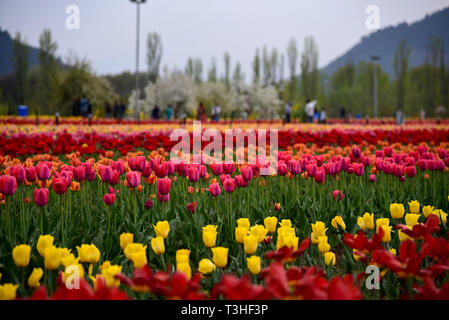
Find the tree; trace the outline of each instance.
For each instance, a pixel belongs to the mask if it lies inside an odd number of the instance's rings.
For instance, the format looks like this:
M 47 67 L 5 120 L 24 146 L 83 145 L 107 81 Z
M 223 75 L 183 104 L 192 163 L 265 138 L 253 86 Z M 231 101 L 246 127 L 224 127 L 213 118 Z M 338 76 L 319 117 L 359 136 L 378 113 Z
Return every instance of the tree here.
M 190 76 L 195 82 L 196 84 L 200 84 L 202 81 L 203 66 L 202 61 L 200 58 L 189 58 L 186 64 L 185 71 L 186 75 Z
M 301 82 L 303 94 L 306 100 L 310 100 L 317 97 L 318 79 L 318 48 L 316 43 L 313 37 L 306 37 L 304 44 L 304 50 L 301 57 Z
M 290 80 L 292 81 L 295 77 L 296 73 L 296 69 L 298 58 L 298 53 L 296 40 L 293 37 L 289 42 L 287 48 L 287 54 L 288 64 L 290 75 Z
M 399 44 L 395 52 L 394 57 L 394 68 L 396 80 L 397 90 L 397 106 L 396 104 L 398 110 L 403 110 L 404 106 L 405 96 L 406 91 L 408 67 L 410 54 L 410 48 L 408 48 L 405 40 L 402 40 Z
M 255 84 L 259 83 L 260 79 L 260 62 L 259 49 L 256 49 L 256 52 L 252 63 L 253 75 L 253 84 Z
M 230 72 L 231 58 L 229 53 L 227 52 L 225 52 L 224 56 L 225 74 L 225 84 L 227 89 L 229 90 L 230 86 Z
M 279 80 L 282 85 L 284 78 L 284 68 L 285 60 L 284 53 L 281 53 L 280 59 L 279 74 Z
M 56 110 L 50 110 L 51 101 L 57 86 L 58 82 L 57 78 L 58 66 L 58 62 L 55 57 L 55 55 L 57 48 L 57 43 L 52 41 L 51 31 L 47 29 L 44 29 L 39 38 L 39 66 L 42 84 L 40 92 L 41 99 L 39 99 L 41 107 L 48 113 Z
M 270 62 L 270 66 L 271 72 L 270 70 L 271 80 L 271 84 L 276 84 L 277 80 L 278 62 L 278 53 L 276 48 L 273 48 L 271 53 Z
M 268 86 L 270 84 L 271 76 L 270 58 L 268 52 L 267 46 L 264 46 L 262 52 L 262 59 L 263 79 L 263 84 L 264 86 Z
M 148 71 L 149 81 L 153 83 L 156 81 L 159 76 L 160 65 L 162 57 L 163 49 L 162 42 L 160 34 L 156 33 L 157 32 L 153 32 L 148 34 L 147 43 L 147 57 Z
M 210 81 L 215 82 L 217 79 L 217 69 L 216 65 L 215 58 L 212 58 L 211 65 L 208 72 L 208 81 Z
M 238 90 L 236 91 L 240 91 L 240 88 L 243 86 L 244 82 L 244 76 L 241 69 L 241 65 L 238 61 L 235 65 L 232 80 L 232 85 Z
M 20 32 L 17 32 L 13 41 L 13 60 L 15 72 L 15 76 L 17 89 L 17 99 L 20 104 L 24 104 L 26 98 L 28 85 L 28 79 L 27 79 L 29 64 L 28 60 L 29 54 L 29 49 L 26 43 L 26 39 L 22 39 Z M 12 110 L 9 111 L 12 113 Z

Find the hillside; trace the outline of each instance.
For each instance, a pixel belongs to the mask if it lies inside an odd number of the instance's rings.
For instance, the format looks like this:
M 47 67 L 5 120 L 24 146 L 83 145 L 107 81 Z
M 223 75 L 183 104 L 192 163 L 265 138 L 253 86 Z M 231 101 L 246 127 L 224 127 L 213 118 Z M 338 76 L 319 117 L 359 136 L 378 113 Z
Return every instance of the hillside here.
M 341 67 L 350 62 L 355 64 L 362 60 L 368 61 L 372 55 L 377 55 L 381 57 L 380 63 L 383 69 L 391 75 L 393 75 L 394 69 L 393 70 L 394 53 L 400 41 L 404 38 L 411 50 L 410 61 L 410 67 L 421 65 L 427 59 L 430 39 L 431 35 L 439 35 L 443 40 L 445 47 L 445 60 L 449 63 L 449 7 L 426 17 L 419 21 L 411 24 L 403 23 L 396 26 L 388 27 L 377 31 L 365 37 L 358 43 L 344 54 L 327 65 L 323 70 L 326 74 L 331 74 Z

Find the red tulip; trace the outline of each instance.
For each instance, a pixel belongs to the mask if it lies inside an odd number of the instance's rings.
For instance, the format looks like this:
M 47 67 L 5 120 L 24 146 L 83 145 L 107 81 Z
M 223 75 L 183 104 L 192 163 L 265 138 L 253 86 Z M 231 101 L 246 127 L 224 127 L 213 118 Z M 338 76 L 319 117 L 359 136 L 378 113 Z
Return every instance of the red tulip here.
M 247 181 L 248 181 L 252 180 L 253 176 L 253 172 L 251 168 L 252 167 L 247 166 L 240 168 L 241 174 L 241 176 Z
M 333 192 L 333 196 L 334 200 L 341 201 L 343 198 L 343 193 L 339 190 L 334 190 Z
M 154 163 L 154 167 L 153 168 L 157 177 L 159 178 L 163 178 L 167 176 L 168 174 L 168 170 L 166 161 L 161 164 L 157 163 Z
M 0 176 L 0 193 L 4 195 L 10 196 L 14 194 L 17 188 L 17 181 L 15 177 L 14 176 L 10 176 L 4 175 L 2 176 Z
M 364 168 L 363 164 L 354 163 L 353 165 L 354 169 L 354 173 L 358 176 L 362 176 L 364 172 Z
M 26 178 L 29 182 L 33 182 L 35 181 L 37 177 L 36 174 L 36 170 L 34 166 L 30 167 L 28 167 L 24 170 L 26 170 Z
M 126 179 L 129 187 L 134 188 L 138 186 L 140 184 L 141 180 L 141 173 L 137 171 L 131 171 L 126 173 Z
M 193 202 L 191 203 L 186 206 L 187 210 L 193 214 L 195 213 L 195 209 L 198 207 L 198 203 L 197 202 Z
M 324 183 L 325 181 L 325 173 L 323 168 L 321 167 L 319 167 L 316 172 L 315 177 L 315 181 L 318 183 Z
M 216 176 L 220 176 L 223 172 L 223 165 L 221 164 L 217 164 L 214 163 L 210 164 L 210 166 L 212 173 Z
M 49 191 L 47 188 L 37 189 L 37 187 L 34 191 L 34 200 L 37 206 L 44 206 L 47 204 L 49 195 Z
M 103 199 L 105 204 L 107 205 L 111 205 L 114 204 L 116 195 L 113 193 L 108 193 L 106 194 L 105 194 Z
M 152 171 L 152 170 L 149 163 L 147 162 L 146 161 L 145 168 L 142 172 L 142 176 L 147 177 L 149 177 L 151 175 Z
M 279 160 L 278 165 L 277 171 L 279 175 L 284 176 L 288 173 L 288 168 L 285 162 L 284 161 L 280 161 Z
M 245 180 L 242 176 L 243 175 L 236 175 L 234 179 L 235 179 L 235 183 L 237 187 L 247 187 L 248 185 L 248 181 Z
M 149 199 L 147 199 L 144 204 L 144 208 L 148 210 L 152 208 L 153 206 L 153 200 Z
M 68 181 L 63 177 L 56 177 L 58 178 L 53 178 L 52 183 L 52 187 L 55 193 L 59 194 L 63 194 L 67 192 L 68 185 Z
M 169 202 L 170 198 L 170 194 L 169 193 L 164 195 L 163 195 L 158 192 L 158 198 L 160 202 Z
M 412 177 L 416 176 L 417 172 L 417 171 L 415 166 L 408 166 L 406 167 L 405 168 L 405 172 L 408 177 Z
M 73 168 L 73 172 L 74 176 L 75 179 L 80 182 L 86 179 L 86 168 L 84 165 L 80 165 L 80 166 Z
M 157 188 L 158 195 L 159 194 L 163 195 L 167 195 L 169 194 L 172 181 L 170 178 L 161 178 L 163 179 L 158 179 Z
M 236 164 L 233 162 L 225 162 L 223 165 L 223 170 L 225 174 L 230 174 L 231 176 L 234 172 L 236 168 Z

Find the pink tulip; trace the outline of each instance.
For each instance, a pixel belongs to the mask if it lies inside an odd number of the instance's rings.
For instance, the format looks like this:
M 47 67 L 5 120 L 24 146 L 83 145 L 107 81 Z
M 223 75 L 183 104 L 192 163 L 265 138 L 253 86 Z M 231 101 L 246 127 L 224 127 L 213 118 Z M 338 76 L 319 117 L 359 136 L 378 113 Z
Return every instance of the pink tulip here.
M 222 164 L 217 164 L 214 163 L 210 164 L 210 166 L 212 173 L 216 176 L 220 176 L 223 172 L 223 168 Z
M 219 195 L 220 195 L 221 191 L 220 185 L 217 183 L 213 183 L 209 185 L 209 191 L 211 195 L 215 197 Z
M 237 187 L 247 187 L 248 185 L 248 181 L 245 180 L 242 176 L 243 175 L 236 175 L 234 179 L 235 179 L 235 183 Z
M 36 166 L 36 170 L 37 178 L 42 181 L 48 180 L 49 179 L 51 175 L 51 171 L 49 167 L 46 164 L 42 163 L 41 163 Z
M 59 194 L 63 194 L 67 192 L 68 184 L 67 180 L 63 177 L 56 177 L 58 178 L 53 178 L 52 183 L 52 187 L 55 193 Z
M 160 202 L 169 202 L 170 198 L 170 194 L 169 193 L 165 195 L 163 195 L 158 192 L 158 198 Z
M 26 177 L 26 173 L 25 168 L 21 165 L 17 165 L 13 167 L 11 171 L 11 174 L 16 178 L 17 182 L 22 183 L 23 183 Z
M 278 165 L 277 171 L 279 175 L 284 176 L 288 173 L 288 168 L 285 162 L 284 161 L 280 161 L 279 160 Z
M 80 166 L 73 168 L 73 172 L 74 176 L 75 179 L 80 182 L 86 179 L 86 168 L 84 165 L 80 165 Z
M 140 184 L 141 180 L 141 173 L 137 171 L 131 171 L 126 173 L 126 179 L 129 187 L 134 188 L 138 186 Z
M 157 188 L 157 190 L 158 194 L 163 195 L 167 195 L 169 194 L 172 181 L 170 178 L 161 178 L 163 179 L 158 179 Z
M 369 177 L 369 181 L 371 182 L 375 182 L 376 180 L 376 175 L 375 174 L 371 174 Z
M 99 171 L 100 177 L 103 182 L 108 183 L 112 180 L 113 174 L 113 170 L 111 166 L 101 166 Z
M 321 167 L 319 167 L 316 172 L 315 177 L 315 181 L 318 183 L 324 183 L 325 181 L 325 172 L 323 168 Z
M 194 166 L 190 166 L 188 170 L 188 178 L 190 182 L 197 182 L 199 179 L 199 173 L 200 175 L 198 168 Z
M 17 188 L 17 181 L 15 177 L 14 176 L 10 176 L 5 175 L 1 176 L 0 177 L 0 192 L 1 194 L 9 196 L 14 195 L 15 192 Z
M 139 171 L 141 172 L 145 170 L 146 161 L 145 156 L 136 156 L 138 157 L 133 157 L 129 159 L 128 160 L 129 167 L 134 171 Z
M 34 200 L 37 206 L 44 206 L 47 204 L 49 196 L 49 191 L 47 188 L 37 189 L 37 187 L 34 191 Z
M 226 192 L 228 193 L 232 193 L 234 190 L 236 185 L 235 184 L 235 180 L 232 178 L 227 178 L 223 183 L 223 187 Z

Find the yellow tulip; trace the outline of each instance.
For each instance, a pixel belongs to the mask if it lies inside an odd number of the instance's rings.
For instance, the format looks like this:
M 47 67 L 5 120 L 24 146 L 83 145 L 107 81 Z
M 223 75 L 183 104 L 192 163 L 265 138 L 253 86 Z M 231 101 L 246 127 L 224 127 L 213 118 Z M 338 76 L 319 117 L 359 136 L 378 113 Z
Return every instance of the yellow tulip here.
M 8 284 L 0 285 L 0 300 L 14 300 L 16 297 L 16 293 L 18 286 L 18 285 L 9 284 L 8 282 Z
M 40 281 L 43 275 L 43 270 L 40 268 L 34 268 L 30 276 L 29 277 L 27 282 L 29 287 L 34 288 L 36 288 L 40 286 Z
M 133 234 L 129 233 L 122 233 L 120 236 L 120 247 L 124 250 L 128 244 L 133 243 Z
M 210 248 L 215 246 L 217 235 L 217 228 L 218 226 L 213 225 L 209 225 L 202 228 L 203 234 L 202 232 L 203 241 L 206 247 Z
M 156 233 L 156 236 L 160 236 L 164 239 L 166 239 L 169 233 L 170 229 L 170 227 L 168 221 L 158 221 L 155 227 L 153 224 L 154 229 Z
M 240 227 L 248 229 L 250 228 L 250 222 L 248 218 L 241 218 L 237 220 L 237 224 L 239 228 Z
M 110 266 L 101 269 L 101 273 L 106 281 L 106 285 L 109 287 L 118 287 L 120 284 L 120 280 L 116 279 L 115 276 L 120 273 L 122 272 L 122 266 L 116 265 L 108 265 Z
M 211 249 L 212 251 L 213 257 L 212 259 L 214 263 L 217 267 L 223 268 L 226 267 L 226 266 L 228 262 L 228 254 L 229 250 L 228 248 L 220 247 L 215 247 Z
M 391 231 L 392 227 L 388 225 L 379 225 L 377 229 L 382 228 L 384 232 L 384 234 L 382 238 L 382 242 L 386 243 L 391 241 Z
M 30 259 L 31 248 L 29 245 L 23 244 L 17 246 L 13 248 L 12 254 L 14 262 L 18 267 L 24 267 L 28 266 Z
M 403 217 L 405 210 L 403 204 L 392 203 L 394 204 L 390 204 L 390 213 L 393 219 L 400 219 Z
M 378 233 L 379 227 L 382 226 L 389 226 L 389 219 L 387 218 L 380 218 L 376 220 L 376 233 Z
M 320 236 L 318 239 L 318 248 L 319 252 L 323 254 L 324 253 L 328 252 L 330 249 L 330 245 L 328 244 L 328 240 L 327 236 Z
M 80 259 L 80 262 L 85 263 L 95 264 L 96 263 L 100 260 L 100 252 L 98 248 L 93 244 L 82 244 L 81 247 L 77 246 L 78 255 Z
M 256 225 L 252 227 L 249 229 L 250 235 L 253 235 L 257 237 L 259 243 L 263 241 L 265 238 L 269 230 L 262 225 Z
M 272 216 L 270 217 L 266 217 L 264 220 L 264 225 L 267 230 L 268 228 L 268 232 L 270 233 L 274 233 L 276 230 L 277 223 L 278 221 L 277 217 Z
M 398 230 L 398 235 L 400 242 L 402 242 L 408 239 L 410 240 L 414 240 L 414 239 L 410 237 L 403 232 L 401 231 L 403 230 Z M 410 229 L 412 228 L 410 226 L 406 226 Z
M 211 273 L 212 271 L 216 269 L 216 267 L 214 263 L 210 260 L 205 258 L 201 260 L 200 259 L 198 271 L 204 275 Z
M 70 254 L 64 257 L 61 257 L 61 262 L 62 264 L 65 268 L 69 266 L 70 265 L 78 264 L 79 260 L 79 258 L 75 258 L 74 254 Z
M 281 233 L 278 237 L 276 245 L 277 250 L 285 246 L 291 248 L 293 248 L 293 250 L 297 250 L 298 246 L 299 238 L 295 236 L 296 235 L 290 233 L 284 232 L 285 233 Z
M 334 228 L 338 230 L 338 226 L 340 226 L 341 229 L 344 230 L 346 229 L 346 226 L 342 217 L 340 216 L 336 216 L 332 219 L 331 224 L 333 227 Z
M 159 237 L 153 238 L 151 240 L 151 246 L 153 250 L 156 255 L 160 255 L 165 253 L 165 249 L 164 240 L 161 236 L 157 236 Z M 130 246 L 129 244 L 127 248 Z
M 325 263 L 328 267 L 332 262 L 332 266 L 334 266 L 336 262 L 336 257 L 334 253 L 329 251 L 329 252 L 324 253 L 324 257 Z
M 257 236 L 253 235 L 249 234 L 251 235 L 245 237 L 244 240 L 244 249 L 245 253 L 250 255 L 255 253 L 257 251 L 258 243 L 259 243 L 258 240 Z
M 75 264 L 67 266 L 62 274 L 62 276 L 65 283 L 66 279 L 74 273 L 76 273 L 75 268 L 77 268 L 78 272 L 77 272 L 80 279 L 83 278 L 84 278 L 84 269 L 82 265 L 78 263 L 76 264 Z
M 431 214 L 433 213 L 434 209 L 434 207 L 429 205 L 425 206 L 424 206 L 422 210 L 425 217 L 426 218 Z
M 280 226 L 283 227 L 290 227 L 291 229 L 292 225 L 291 220 L 289 219 L 282 219 L 280 223 Z
M 418 222 L 418 221 L 421 215 L 420 214 L 416 214 L 410 213 L 408 214 L 406 214 L 405 217 L 406 225 L 411 227 L 419 223 Z
M 142 251 L 146 252 L 147 246 L 143 246 L 142 244 L 138 243 L 132 243 L 127 245 L 124 251 L 125 255 L 128 260 L 131 260 L 131 255 L 136 252 Z
M 311 242 L 314 244 L 318 244 L 319 240 L 318 241 L 319 237 L 325 236 L 327 229 L 325 226 L 324 222 L 320 221 L 317 221 L 314 225 L 312 222 L 311 227 L 312 225 Z
M 248 234 L 249 230 L 247 228 L 241 227 L 236 227 L 235 230 L 235 237 L 237 242 L 239 243 L 243 243 L 244 239 Z
M 361 229 L 366 230 L 370 230 L 374 229 L 374 213 L 369 214 L 371 213 L 366 212 L 362 217 L 358 217 L 357 222 L 357 223 Z
M 176 263 L 179 264 L 183 263 L 187 263 L 189 262 L 189 258 L 190 254 L 191 251 L 187 249 L 180 249 L 176 251 Z
M 176 268 L 178 272 L 181 272 L 185 274 L 188 279 L 191 279 L 191 268 L 189 263 L 187 262 L 188 263 L 183 263 L 177 264 L 177 268 Z
M 50 235 L 42 235 L 38 238 L 37 247 L 38 252 L 43 258 L 45 255 L 45 249 L 49 248 L 47 247 L 52 247 L 54 242 L 54 237 Z
M 393 248 L 389 250 L 390 253 L 394 255 L 398 254 L 397 253 L 396 249 L 394 248 Z
M 250 272 L 255 275 L 255 274 L 259 274 L 261 269 L 261 258 L 258 256 L 252 256 L 248 258 L 247 259 L 247 265 Z
M 147 263 L 146 251 L 139 251 L 132 254 L 131 255 L 131 261 L 133 262 L 134 266 L 134 268 L 140 268 L 144 267 Z
M 413 200 L 413 201 L 408 202 L 410 213 L 414 214 L 418 214 L 420 209 L 420 205 L 418 201 L 417 200 Z
M 54 270 L 58 268 L 60 266 L 61 262 L 61 251 L 57 248 L 53 246 L 52 246 L 45 249 L 44 264 L 46 269 L 49 270 Z

